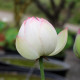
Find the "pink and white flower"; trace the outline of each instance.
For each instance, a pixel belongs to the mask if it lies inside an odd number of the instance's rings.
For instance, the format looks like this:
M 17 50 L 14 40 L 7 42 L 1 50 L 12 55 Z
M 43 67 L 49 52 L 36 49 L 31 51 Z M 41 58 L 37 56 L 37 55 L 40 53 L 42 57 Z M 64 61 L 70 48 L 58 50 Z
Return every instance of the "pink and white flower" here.
M 19 53 L 24 57 L 28 59 L 33 60 L 40 58 L 42 56 L 52 56 L 58 54 L 65 46 L 67 41 L 68 31 L 69 30 L 65 29 L 62 31 L 57 35 L 55 28 L 46 20 L 42 18 L 37 18 L 31 17 L 24 21 L 19 31 L 18 35 L 16 39 L 16 47 Z

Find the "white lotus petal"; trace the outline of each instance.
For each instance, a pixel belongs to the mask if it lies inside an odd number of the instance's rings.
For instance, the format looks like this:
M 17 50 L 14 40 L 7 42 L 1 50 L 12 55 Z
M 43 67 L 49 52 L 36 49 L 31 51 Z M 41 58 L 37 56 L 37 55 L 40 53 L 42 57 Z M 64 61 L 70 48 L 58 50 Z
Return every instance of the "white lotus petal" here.
M 57 43 L 57 35 L 56 31 L 52 25 L 47 21 L 43 19 L 41 20 L 43 20 L 41 24 L 40 34 L 40 38 L 44 52 L 44 55 L 47 56 L 55 50 Z M 43 54 L 43 53 L 42 52 L 42 54 Z
M 39 31 L 41 27 L 40 24 L 40 23 L 37 19 L 33 18 L 32 20 L 28 21 L 25 25 L 24 30 L 25 28 L 24 34 L 25 32 L 25 38 L 30 45 L 34 48 L 39 55 L 41 55 L 42 52 L 43 54 L 43 49 L 41 43 L 39 33 L 41 31 Z
M 58 34 L 58 41 L 55 51 L 50 54 L 49 56 L 52 56 L 58 54 L 61 50 L 62 52 L 62 50 L 65 46 L 67 42 L 68 30 L 66 29 L 62 31 Z
M 24 37 L 24 25 L 23 23 L 19 31 L 18 36 L 20 37 Z
M 32 46 L 28 44 L 26 40 L 21 37 L 17 37 L 16 40 L 16 47 L 19 53 L 25 58 L 32 60 L 38 59 L 39 57 L 38 53 L 37 53 L 33 47 L 30 47 Z M 25 46 L 25 44 L 26 44 L 26 45 Z

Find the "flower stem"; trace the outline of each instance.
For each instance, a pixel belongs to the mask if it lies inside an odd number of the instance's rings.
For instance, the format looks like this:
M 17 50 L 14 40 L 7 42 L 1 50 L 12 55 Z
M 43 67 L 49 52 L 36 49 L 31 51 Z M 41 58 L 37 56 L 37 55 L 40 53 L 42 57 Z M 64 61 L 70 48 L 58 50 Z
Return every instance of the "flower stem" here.
M 41 80 L 45 80 L 44 72 L 43 61 L 43 57 L 41 57 L 39 58 L 40 70 L 41 76 Z

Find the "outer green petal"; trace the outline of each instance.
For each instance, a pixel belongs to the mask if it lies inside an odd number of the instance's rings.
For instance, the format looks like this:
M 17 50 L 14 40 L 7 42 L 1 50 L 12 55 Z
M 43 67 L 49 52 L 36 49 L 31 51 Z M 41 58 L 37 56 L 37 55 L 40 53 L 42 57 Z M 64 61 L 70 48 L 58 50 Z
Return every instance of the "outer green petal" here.
M 58 40 L 56 41 L 58 41 L 55 51 L 50 54 L 49 56 L 52 56 L 58 54 L 61 50 L 62 52 L 62 50 L 65 46 L 67 42 L 68 32 L 68 30 L 66 29 L 62 31 L 58 34 Z
M 74 45 L 73 50 L 76 56 L 80 58 L 80 55 L 77 51 L 75 44 Z
M 16 40 L 16 47 L 18 52 L 25 58 L 32 60 L 38 59 L 40 57 L 33 47 L 32 46 L 28 44 L 26 40 L 20 37 L 17 37 Z
M 80 58 L 80 35 L 78 34 L 75 41 L 74 48 L 73 49 L 76 56 Z
M 80 35 L 78 34 L 77 36 L 75 45 L 76 45 L 77 52 L 80 54 Z

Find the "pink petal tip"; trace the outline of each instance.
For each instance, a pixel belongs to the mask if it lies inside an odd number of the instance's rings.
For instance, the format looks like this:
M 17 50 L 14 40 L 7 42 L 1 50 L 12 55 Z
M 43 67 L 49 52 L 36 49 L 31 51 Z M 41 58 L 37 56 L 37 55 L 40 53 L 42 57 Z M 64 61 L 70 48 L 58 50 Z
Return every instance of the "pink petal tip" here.
M 40 21 L 40 18 L 36 17 L 37 20 Z
M 80 28 L 78 31 L 78 34 L 80 34 Z
M 68 27 L 64 28 L 67 30 L 68 30 Z

